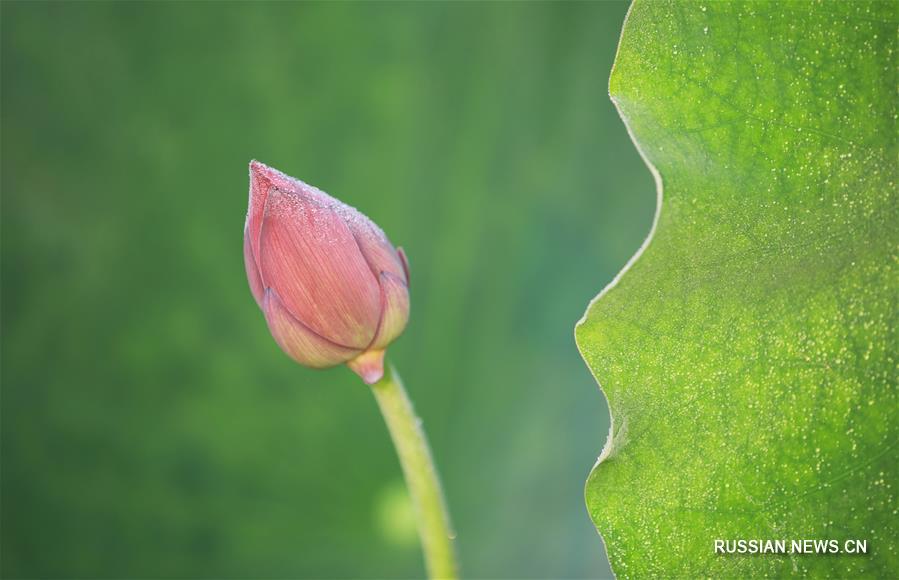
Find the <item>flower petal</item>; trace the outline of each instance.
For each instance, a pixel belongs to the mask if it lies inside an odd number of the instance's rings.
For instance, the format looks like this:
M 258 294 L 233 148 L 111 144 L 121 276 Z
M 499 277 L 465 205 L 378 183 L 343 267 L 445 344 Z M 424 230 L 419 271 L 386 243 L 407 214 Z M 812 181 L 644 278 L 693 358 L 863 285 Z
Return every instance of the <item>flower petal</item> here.
M 243 246 L 244 252 L 245 268 L 251 291 L 258 305 L 262 308 L 264 290 L 259 270 L 253 255 L 247 230 L 245 229 Z
M 382 296 L 382 312 L 378 332 L 369 349 L 383 349 L 399 336 L 404 330 L 408 320 L 410 302 L 408 288 L 400 278 L 388 272 L 383 272 L 380 277 L 380 284 Z
M 397 252 L 400 259 L 402 263 L 403 269 L 405 276 L 405 280 L 407 287 L 410 287 L 410 271 L 408 259 L 402 247 L 397 247 Z
M 322 337 L 305 326 L 292 316 L 272 289 L 268 289 L 264 291 L 263 304 L 263 309 L 271 334 L 282 350 L 298 363 L 312 368 L 326 368 L 345 362 L 356 357 L 361 351 L 347 348 L 336 344 Z
M 273 187 L 286 192 L 295 193 L 304 193 L 314 196 L 329 197 L 319 190 L 266 165 L 253 159 L 249 164 L 250 174 L 250 184 L 248 210 L 246 228 L 249 234 L 252 251 L 258 262 L 260 233 L 268 194 Z
M 376 331 L 381 310 L 379 286 L 346 223 L 335 213 L 333 205 L 326 205 L 316 196 L 288 193 L 273 187 L 268 195 L 260 238 L 259 264 L 263 285 L 276 291 L 287 310 L 306 326 L 324 338 L 348 348 L 365 348 L 372 340 Z
M 345 221 L 355 237 L 361 251 L 372 271 L 376 276 L 383 272 L 388 272 L 405 280 L 405 275 L 402 262 L 397 252 L 382 230 L 367 217 L 357 210 L 351 207 L 344 205 L 338 212 Z
M 250 182 L 248 206 L 245 228 L 245 237 L 249 237 L 251 253 L 255 256 L 259 256 L 259 235 L 263 217 L 265 204 L 268 192 L 271 187 L 271 182 L 267 174 L 270 168 L 254 160 L 250 164 Z

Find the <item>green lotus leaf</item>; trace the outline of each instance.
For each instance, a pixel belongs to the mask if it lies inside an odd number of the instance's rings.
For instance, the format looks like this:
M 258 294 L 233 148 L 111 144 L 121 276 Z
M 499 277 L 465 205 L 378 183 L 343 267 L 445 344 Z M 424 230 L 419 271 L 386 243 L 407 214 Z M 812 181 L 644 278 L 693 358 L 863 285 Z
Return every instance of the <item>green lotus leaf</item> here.
M 586 486 L 586 503 L 618 577 L 734 577 L 761 576 L 898 577 L 897 478 L 899 407 L 897 400 L 897 249 L 899 245 L 897 190 L 896 2 L 669 2 L 636 0 L 627 17 L 610 81 L 610 93 L 657 182 L 659 203 L 653 233 L 623 273 L 594 300 L 575 332 L 580 351 L 607 396 L 614 426 Z M 716 553 L 715 540 L 784 540 L 784 553 Z M 867 553 L 848 553 L 862 540 Z M 830 543 L 794 544 L 803 540 L 836 540 Z

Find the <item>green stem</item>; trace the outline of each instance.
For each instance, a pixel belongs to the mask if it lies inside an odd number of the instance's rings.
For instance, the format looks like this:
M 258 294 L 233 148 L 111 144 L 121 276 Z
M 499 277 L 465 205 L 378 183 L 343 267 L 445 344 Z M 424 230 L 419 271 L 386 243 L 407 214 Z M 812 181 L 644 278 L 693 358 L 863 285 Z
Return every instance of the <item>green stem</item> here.
M 429 577 L 436 579 L 456 579 L 458 574 L 453 543 L 455 537 L 443 497 L 440 483 L 420 420 L 416 415 L 398 374 L 391 364 L 387 366 L 383 379 L 371 386 L 397 451 L 418 521 L 418 527 Z

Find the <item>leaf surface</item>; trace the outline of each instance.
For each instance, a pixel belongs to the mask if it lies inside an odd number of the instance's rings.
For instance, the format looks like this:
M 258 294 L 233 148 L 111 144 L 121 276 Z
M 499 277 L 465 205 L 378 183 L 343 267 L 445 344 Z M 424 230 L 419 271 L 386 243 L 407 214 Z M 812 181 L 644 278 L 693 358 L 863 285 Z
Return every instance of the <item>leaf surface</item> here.
M 872 2 L 781 3 L 637 2 L 627 16 L 609 90 L 637 145 L 658 179 L 659 204 L 653 233 L 627 269 L 591 305 L 575 331 L 580 351 L 608 398 L 613 424 L 606 446 L 586 485 L 586 502 L 618 576 L 894 575 L 899 571 L 897 516 L 897 285 L 896 4 Z M 842 553 L 846 540 L 867 540 L 867 555 L 831 554 L 715 555 L 715 540 L 756 539 L 789 540 L 836 539 Z

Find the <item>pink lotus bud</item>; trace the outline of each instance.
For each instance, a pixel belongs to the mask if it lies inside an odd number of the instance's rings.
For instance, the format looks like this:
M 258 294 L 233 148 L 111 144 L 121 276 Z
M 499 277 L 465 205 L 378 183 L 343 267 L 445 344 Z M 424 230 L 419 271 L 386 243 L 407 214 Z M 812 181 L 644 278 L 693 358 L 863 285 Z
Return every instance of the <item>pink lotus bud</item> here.
M 393 247 L 381 229 L 361 213 L 314 187 L 304 183 L 256 161 L 251 161 L 249 205 L 244 234 L 244 255 L 247 274 L 252 293 L 263 311 L 271 333 L 281 349 L 302 365 L 317 368 L 331 367 L 344 362 L 368 384 L 376 383 L 383 375 L 384 349 L 404 331 L 409 312 L 408 265 L 402 250 Z

